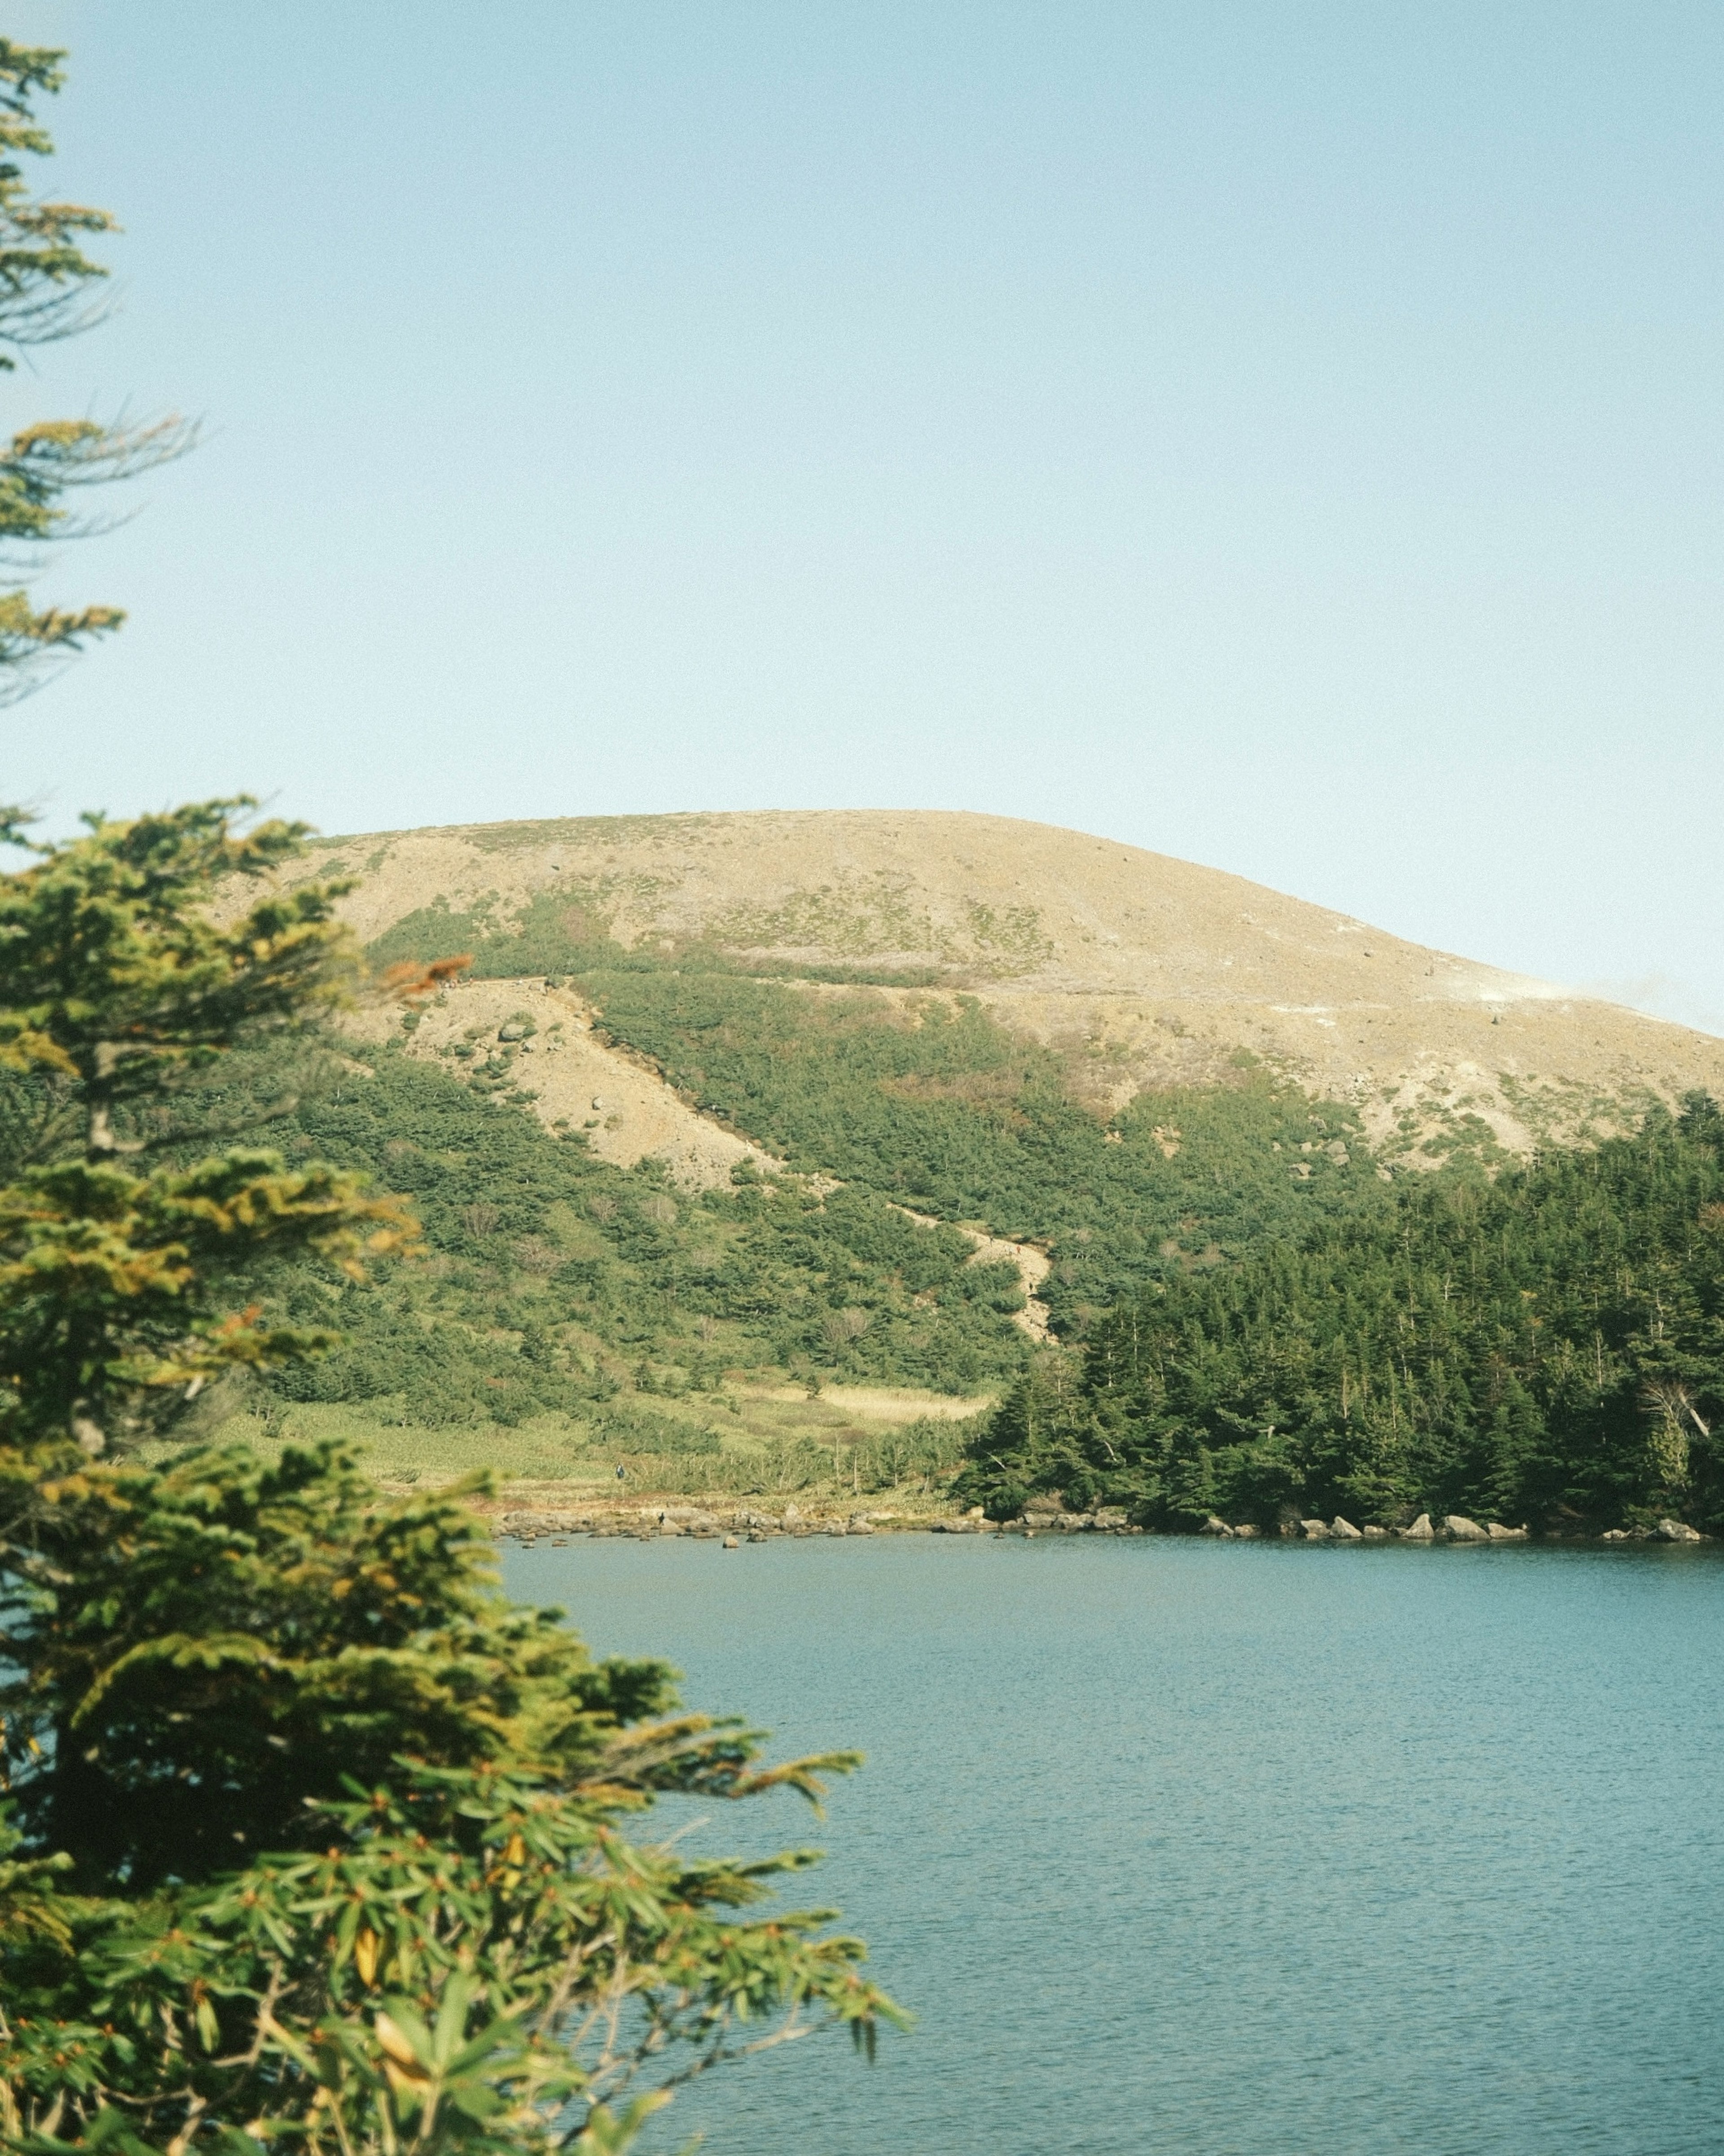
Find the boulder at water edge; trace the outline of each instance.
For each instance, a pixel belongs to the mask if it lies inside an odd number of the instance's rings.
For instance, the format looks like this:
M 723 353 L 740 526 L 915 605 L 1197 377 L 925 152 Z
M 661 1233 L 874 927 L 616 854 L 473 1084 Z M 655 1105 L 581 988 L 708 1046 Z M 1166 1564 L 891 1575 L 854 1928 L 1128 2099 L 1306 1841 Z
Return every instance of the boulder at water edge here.
M 1316 1540 L 1329 1538 L 1331 1532 L 1327 1524 L 1320 1519 L 1311 1519 L 1301 1522 L 1301 1531 L 1306 1538 Z
M 1400 1531 L 1402 1538 L 1428 1543 L 1434 1539 L 1434 1531 L 1429 1514 L 1422 1512 L 1410 1526 Z
M 1667 1517 L 1659 1520 L 1655 1532 L 1659 1538 L 1675 1543 L 1697 1543 L 1706 1538 L 1691 1527 L 1671 1518 Z
M 1361 1531 L 1341 1516 L 1337 1516 L 1331 1524 L 1330 1532 L 1332 1537 L 1342 1540 L 1360 1540 L 1363 1538 Z
M 1476 1522 L 1464 1516 L 1450 1515 L 1445 1517 L 1444 1522 L 1444 1531 L 1451 1540 L 1460 1542 L 1483 1542 L 1490 1540 L 1487 1531 Z

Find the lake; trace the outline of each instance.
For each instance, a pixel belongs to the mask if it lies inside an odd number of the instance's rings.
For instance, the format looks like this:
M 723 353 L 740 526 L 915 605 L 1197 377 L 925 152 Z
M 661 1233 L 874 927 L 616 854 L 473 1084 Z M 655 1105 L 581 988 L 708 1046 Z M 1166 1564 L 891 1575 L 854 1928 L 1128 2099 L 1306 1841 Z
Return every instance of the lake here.
M 868 1753 L 867 1768 L 835 1789 L 824 1825 L 788 1796 L 717 1811 L 697 1845 L 715 1851 L 814 1840 L 831 1853 L 799 1899 L 837 1904 L 871 1947 L 871 1973 L 919 2019 L 867 2066 L 841 2038 L 815 2039 L 718 2073 L 677 2098 L 654 2151 L 704 2128 L 708 2156 L 1140 2156 L 1142 2152 L 1346 2153 L 1680 2156 L 1724 2149 L 1724 1561 L 1711 1549 L 1321 1548 L 1162 1539 L 903 1537 L 762 1543 L 582 1542 L 511 1553 L 505 1577 L 520 1597 L 562 1604 L 598 1652 L 660 1653 L 684 1670 L 688 1705 L 743 1715 L 774 1732 L 774 1755 L 847 1745 Z

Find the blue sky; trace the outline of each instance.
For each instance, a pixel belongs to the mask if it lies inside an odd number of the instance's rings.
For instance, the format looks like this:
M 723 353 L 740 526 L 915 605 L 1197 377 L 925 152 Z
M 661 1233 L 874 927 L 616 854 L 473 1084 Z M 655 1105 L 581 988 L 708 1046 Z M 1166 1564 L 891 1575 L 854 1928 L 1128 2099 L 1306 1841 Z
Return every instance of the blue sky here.
M 53 109 L 55 189 L 117 211 L 115 316 L 4 384 L 13 416 L 186 409 L 208 429 L 196 457 L 146 481 L 126 528 L 59 557 L 44 591 L 128 606 L 122 638 L 13 712 L 5 788 L 65 821 L 242 788 L 334 831 L 532 815 L 789 806 L 968 807 L 1076 826 L 1236 871 L 1431 942 L 1724 1029 L 1724 952 L 1712 857 L 1721 798 L 1724 414 L 1724 10 L 1691 5 L 1017 5 L 516 0 L 505 8 L 44 0 L 11 9 L 12 35 L 69 46 L 72 81 Z

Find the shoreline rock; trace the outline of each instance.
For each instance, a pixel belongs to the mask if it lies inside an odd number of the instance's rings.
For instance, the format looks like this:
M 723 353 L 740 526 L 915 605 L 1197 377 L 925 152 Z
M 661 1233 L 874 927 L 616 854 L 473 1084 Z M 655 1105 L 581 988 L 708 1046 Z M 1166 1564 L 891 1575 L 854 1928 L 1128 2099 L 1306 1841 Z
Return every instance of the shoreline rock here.
M 571 1537 L 715 1540 L 728 1548 L 777 1538 L 843 1537 L 895 1532 L 1032 1537 L 1037 1534 L 1142 1536 L 1152 1531 L 1131 1523 L 1123 1507 L 1097 1507 L 1092 1512 L 1070 1512 L 1056 1496 L 1034 1498 L 1015 1520 L 989 1521 L 976 1506 L 960 1514 L 904 1513 L 891 1508 L 807 1511 L 793 1502 L 773 1512 L 746 1503 L 715 1508 L 689 1503 L 579 1507 L 516 1506 L 490 1511 L 487 1523 L 495 1539 L 564 1547 Z M 1394 1529 L 1371 1523 L 1361 1527 L 1338 1514 L 1331 1521 L 1286 1517 L 1279 1532 L 1284 1536 L 1316 1543 L 1362 1544 L 1396 1539 L 1420 1545 L 1439 1542 L 1487 1546 L 1535 1540 L 1532 1527 L 1450 1514 L 1434 1525 L 1429 1513 L 1420 1513 L 1409 1525 Z M 1708 1543 L 1713 1537 L 1672 1516 L 1665 1516 L 1650 1527 L 1570 1531 L 1567 1538 L 1615 1546 L 1652 1543 L 1685 1547 Z M 1200 1538 L 1252 1540 L 1269 1532 L 1251 1522 L 1229 1522 L 1212 1512 L 1194 1532 Z M 1549 1529 L 1536 1538 L 1557 1542 L 1565 1537 Z

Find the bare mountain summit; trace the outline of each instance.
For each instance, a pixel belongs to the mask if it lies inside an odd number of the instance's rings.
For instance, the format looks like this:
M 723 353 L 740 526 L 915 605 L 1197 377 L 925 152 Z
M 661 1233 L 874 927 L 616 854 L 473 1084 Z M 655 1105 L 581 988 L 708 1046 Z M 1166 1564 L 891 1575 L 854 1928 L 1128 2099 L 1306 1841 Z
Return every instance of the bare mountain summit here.
M 867 992 L 910 1004 L 933 992 L 975 995 L 1003 1024 L 1063 1052 L 1079 1091 L 1107 1113 L 1147 1086 L 1228 1080 L 1249 1055 L 1318 1095 L 1353 1103 L 1383 1156 L 1419 1163 L 1466 1136 L 1514 1151 L 1603 1133 L 1696 1086 L 1724 1095 L 1724 1041 L 1404 940 L 1219 871 L 1054 827 L 979 814 L 935 812 L 814 811 L 575 819 L 424 829 L 331 841 L 315 852 L 310 873 L 344 868 L 363 878 L 346 911 L 367 942 L 415 921 L 432 939 L 443 911 L 455 948 L 522 927 L 560 927 L 572 945 L 604 940 L 674 963 L 715 953 L 747 970 L 799 976 L 810 996 Z M 444 1032 L 465 996 L 495 1003 L 496 983 L 458 991 Z

